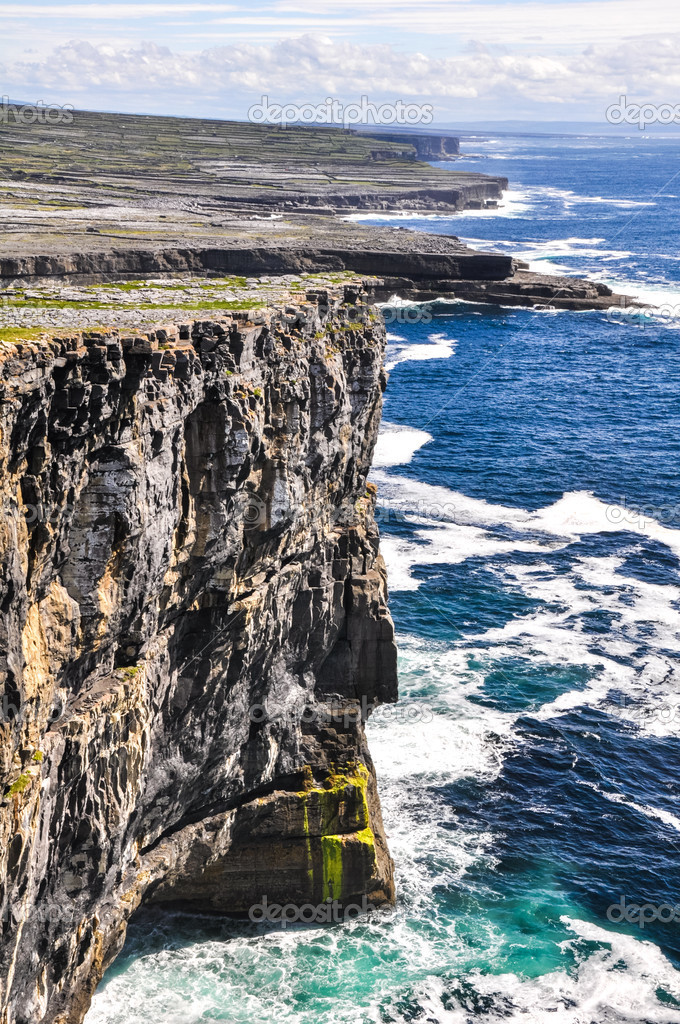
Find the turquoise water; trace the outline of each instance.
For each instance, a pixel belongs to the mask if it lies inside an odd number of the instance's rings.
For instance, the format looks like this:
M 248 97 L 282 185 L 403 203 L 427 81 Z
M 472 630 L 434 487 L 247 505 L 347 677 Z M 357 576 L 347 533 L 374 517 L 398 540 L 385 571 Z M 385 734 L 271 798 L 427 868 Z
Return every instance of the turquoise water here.
M 676 922 L 615 923 L 607 911 L 620 901 L 657 906 L 680 903 L 678 882 L 680 758 L 680 350 L 677 320 L 651 316 L 640 326 L 610 322 L 605 313 L 543 312 L 460 303 L 436 308 L 432 322 L 389 326 L 391 375 L 373 478 L 379 487 L 381 528 L 399 640 L 402 705 L 377 712 L 368 726 L 400 892 L 395 913 L 335 927 L 296 927 L 268 933 L 249 925 L 144 913 L 134 920 L 125 949 L 95 998 L 87 1024 L 230 1022 L 396 1022 L 546 1021 L 562 1024 L 680 1022 L 680 932 Z M 402 226 L 456 234 L 480 247 L 517 253 L 547 272 L 585 274 L 647 297 L 650 303 L 680 304 L 680 258 L 677 247 L 680 139 L 503 139 L 466 143 L 478 155 L 456 166 L 508 175 L 513 187 L 504 209 L 450 218 L 397 218 Z

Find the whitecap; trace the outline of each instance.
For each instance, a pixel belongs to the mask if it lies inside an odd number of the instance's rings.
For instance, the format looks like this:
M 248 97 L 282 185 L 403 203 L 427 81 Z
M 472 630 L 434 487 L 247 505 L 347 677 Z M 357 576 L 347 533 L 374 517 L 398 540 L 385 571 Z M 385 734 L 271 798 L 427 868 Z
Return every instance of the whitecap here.
M 663 526 L 653 519 L 632 520 L 628 511 L 614 503 L 608 505 L 589 492 L 570 492 L 550 506 L 535 511 L 491 504 L 448 489 L 401 477 L 393 477 L 379 470 L 372 473 L 372 478 L 379 488 L 379 497 L 387 502 L 387 515 L 391 507 L 398 507 L 408 522 L 417 527 L 413 540 L 400 540 L 399 545 L 401 580 L 408 558 L 414 564 L 456 564 L 474 556 L 499 554 L 511 551 L 538 552 L 566 547 L 585 536 L 600 533 L 636 532 L 639 536 L 662 543 L 680 557 L 680 531 Z M 494 533 L 488 528 L 497 525 L 511 526 L 512 532 Z
M 565 953 L 573 951 L 577 956 L 575 970 L 557 970 L 529 979 L 509 973 L 499 975 L 474 972 L 469 979 L 481 995 L 498 999 L 498 1014 L 492 1008 L 485 1018 L 492 1024 L 519 1022 L 526 1024 L 544 1024 L 548 1016 L 552 1024 L 590 1024 L 593 1020 L 605 1024 L 680 1024 L 680 1012 L 659 998 L 659 989 L 665 990 L 677 999 L 680 995 L 680 973 L 652 942 L 609 930 L 589 922 L 563 916 L 560 921 L 577 936 L 561 944 Z M 591 944 L 597 944 L 599 948 L 591 952 Z
M 399 338 L 399 342 L 393 341 L 388 345 L 385 362 L 385 370 L 392 371 L 399 363 L 437 359 L 447 359 L 454 354 L 457 342 L 443 334 L 432 334 L 427 343 L 413 344 L 406 342 L 403 338 Z
M 374 467 L 387 467 L 409 463 L 416 451 L 432 440 L 432 436 L 424 431 L 413 428 L 401 426 L 383 421 L 381 426 L 373 460 Z

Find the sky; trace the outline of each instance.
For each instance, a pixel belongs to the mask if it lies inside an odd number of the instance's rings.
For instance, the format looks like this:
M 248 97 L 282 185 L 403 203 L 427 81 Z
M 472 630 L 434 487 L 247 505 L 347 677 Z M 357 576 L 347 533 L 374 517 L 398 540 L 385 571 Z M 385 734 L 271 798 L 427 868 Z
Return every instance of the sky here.
M 680 4 L 675 0 L 534 0 L 524 2 L 448 0 L 182 0 L 162 2 L 62 3 L 25 1 L 0 4 L 0 93 L 13 99 L 70 105 L 77 108 L 244 119 L 264 95 L 270 103 L 323 103 L 328 97 L 347 105 L 365 96 L 374 104 L 403 102 L 432 108 L 433 123 L 450 124 L 487 120 L 579 121 L 604 122 L 606 109 L 625 95 L 629 102 L 680 103 Z

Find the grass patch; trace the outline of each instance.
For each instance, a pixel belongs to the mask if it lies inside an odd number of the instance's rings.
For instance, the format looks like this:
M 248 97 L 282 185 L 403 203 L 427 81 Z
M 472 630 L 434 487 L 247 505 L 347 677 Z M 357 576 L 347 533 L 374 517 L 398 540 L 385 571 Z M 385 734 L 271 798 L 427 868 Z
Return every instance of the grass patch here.
M 7 793 L 7 796 L 12 796 L 23 793 L 29 785 L 32 778 L 31 773 L 27 771 L 21 774 L 10 787 Z
M 45 334 L 45 330 L 41 328 L 28 328 L 9 327 L 5 328 L 0 328 L 0 342 L 17 343 L 24 341 L 36 340 Z
M 229 300 L 207 299 L 203 301 L 194 301 L 171 303 L 160 301 L 156 302 L 110 303 L 86 299 L 82 300 L 40 300 L 34 299 L 19 302 L 9 301 L 8 306 L 19 309 L 70 310 L 108 310 L 113 311 L 158 310 L 180 311 L 221 310 L 243 310 L 265 308 L 264 304 L 254 303 L 252 299 L 248 300 Z

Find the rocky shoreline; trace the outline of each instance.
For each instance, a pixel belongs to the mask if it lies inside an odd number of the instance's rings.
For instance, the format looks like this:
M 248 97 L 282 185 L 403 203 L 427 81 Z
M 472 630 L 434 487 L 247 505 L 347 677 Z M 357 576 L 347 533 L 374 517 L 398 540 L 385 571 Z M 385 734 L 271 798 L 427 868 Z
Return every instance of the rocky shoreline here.
M 508 179 L 428 165 L 422 159 L 451 161 L 460 152 L 457 138 L 425 132 L 289 127 L 191 119 L 134 116 L 75 111 L 71 125 L 0 125 L 5 177 L 0 183 L 0 288 L 50 282 L 83 285 L 161 275 L 291 275 L 346 272 L 383 278 L 387 291 L 410 299 L 455 296 L 473 301 L 580 309 L 634 304 L 632 297 L 612 295 L 605 286 L 529 273 L 526 266 L 504 254 L 474 251 L 453 237 L 350 222 L 352 213 L 453 214 L 465 209 L 501 206 Z
M 112 251 L 107 253 L 78 253 L 62 256 L 37 256 L 0 259 L 0 326 L 52 322 L 49 318 L 41 322 L 35 309 L 42 295 L 45 301 L 63 299 L 65 324 L 76 324 L 65 307 L 76 300 L 73 288 L 162 276 L 169 281 L 197 274 L 207 283 L 232 275 L 250 279 L 252 288 L 267 284 L 271 278 L 292 279 L 328 275 L 361 274 L 381 280 L 373 286 L 375 297 L 383 301 L 395 295 L 411 301 L 432 301 L 443 297 L 501 305 L 516 305 L 581 310 L 638 305 L 634 296 L 613 293 L 607 285 L 576 278 L 534 273 L 509 255 L 476 251 L 451 238 L 424 236 L 434 242 L 425 248 L 420 237 L 384 228 L 382 233 L 372 233 L 370 247 L 356 243 L 326 248 L 327 238 L 310 247 L 284 246 Z M 19 318 L 17 296 L 28 292 L 30 300 Z M 13 321 L 7 310 L 18 313 Z M 234 297 L 233 288 L 225 294 Z

